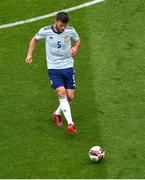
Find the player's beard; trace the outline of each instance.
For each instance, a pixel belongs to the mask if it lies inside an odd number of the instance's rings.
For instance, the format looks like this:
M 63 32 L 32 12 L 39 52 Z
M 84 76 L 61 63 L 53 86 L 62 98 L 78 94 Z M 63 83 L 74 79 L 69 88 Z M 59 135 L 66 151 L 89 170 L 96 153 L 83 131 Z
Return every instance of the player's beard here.
M 58 26 L 57 25 L 56 23 L 56 29 L 58 33 L 60 33 L 64 31 L 65 30 L 60 30 Z

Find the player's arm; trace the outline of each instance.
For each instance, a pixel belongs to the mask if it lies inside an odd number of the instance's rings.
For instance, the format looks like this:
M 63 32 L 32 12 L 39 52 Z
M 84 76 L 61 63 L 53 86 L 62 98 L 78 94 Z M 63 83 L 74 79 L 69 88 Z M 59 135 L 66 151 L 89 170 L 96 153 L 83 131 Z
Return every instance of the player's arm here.
M 71 48 L 71 54 L 73 57 L 77 55 L 78 50 L 80 46 L 80 40 L 79 38 L 76 42 L 75 40 L 75 44 L 74 47 Z
M 37 34 L 32 38 L 29 44 L 28 53 L 25 61 L 26 63 L 31 64 L 32 62 L 32 58 L 33 52 L 35 48 L 37 41 L 37 40 L 44 39 L 46 36 L 45 32 L 45 28 L 41 28 Z
M 37 41 L 35 37 L 35 35 L 31 40 L 29 44 L 29 46 L 27 56 L 25 60 L 26 63 L 31 64 L 32 62 L 32 58 L 33 52 L 35 48 Z

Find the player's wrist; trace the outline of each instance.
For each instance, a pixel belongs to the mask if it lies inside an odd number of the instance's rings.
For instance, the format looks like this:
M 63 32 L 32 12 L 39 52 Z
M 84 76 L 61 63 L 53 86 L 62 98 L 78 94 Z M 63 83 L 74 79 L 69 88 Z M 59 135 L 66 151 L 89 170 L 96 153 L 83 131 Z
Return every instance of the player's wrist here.
M 32 55 L 28 54 L 27 57 L 28 58 L 32 58 Z

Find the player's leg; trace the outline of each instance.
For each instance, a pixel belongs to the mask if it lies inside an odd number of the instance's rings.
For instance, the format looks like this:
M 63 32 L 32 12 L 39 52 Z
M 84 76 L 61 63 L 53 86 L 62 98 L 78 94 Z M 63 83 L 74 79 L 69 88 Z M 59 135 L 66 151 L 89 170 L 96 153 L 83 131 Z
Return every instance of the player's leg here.
M 74 89 L 66 89 L 67 98 L 69 102 L 69 103 L 73 100 L 75 91 Z M 61 106 L 59 105 L 55 112 L 56 115 L 61 115 L 62 110 L 61 112 Z
M 53 69 L 49 69 L 48 72 L 49 78 L 51 83 L 51 87 L 54 89 L 58 89 L 57 88 L 64 85 L 63 79 L 60 75 L 60 74 L 59 70 Z M 54 120 L 56 125 L 58 126 L 62 126 L 63 124 L 63 122 L 61 116 L 61 107 L 59 106 L 56 111 L 55 110 L 52 114 L 52 116 Z
M 71 111 L 67 96 L 67 94 L 66 90 L 64 86 L 61 86 L 57 88 L 56 91 L 59 98 L 60 106 L 63 113 L 68 123 L 68 124 L 72 124 L 73 126 L 74 122 L 72 120 Z
M 75 89 L 66 89 L 67 98 L 69 102 L 69 105 L 71 103 L 74 97 Z M 68 124 L 67 131 L 70 132 L 76 132 L 76 128 L 74 124 L 75 123 L 71 124 Z
M 65 70 L 63 74 L 64 76 L 65 82 L 65 86 L 67 98 L 70 103 L 72 100 L 73 100 L 75 91 L 75 83 L 74 70 L 73 68 L 69 68 Z M 68 123 L 67 131 L 70 132 L 76 132 L 76 126 L 75 128 L 74 122 L 72 123 Z
M 66 91 L 67 97 L 69 102 L 71 102 L 73 100 L 75 91 L 75 81 L 74 72 L 73 68 L 69 68 L 65 70 L 64 70 L 66 78 L 66 81 L 64 83 L 67 88 Z M 55 112 L 55 114 L 60 116 L 62 111 L 61 110 L 61 106 L 59 105 Z
M 70 102 L 74 99 L 75 91 L 75 89 L 66 89 L 66 92 L 69 103 Z
M 61 111 L 62 113 L 61 109 L 60 104 L 55 111 L 56 116 L 57 115 L 61 115 Z

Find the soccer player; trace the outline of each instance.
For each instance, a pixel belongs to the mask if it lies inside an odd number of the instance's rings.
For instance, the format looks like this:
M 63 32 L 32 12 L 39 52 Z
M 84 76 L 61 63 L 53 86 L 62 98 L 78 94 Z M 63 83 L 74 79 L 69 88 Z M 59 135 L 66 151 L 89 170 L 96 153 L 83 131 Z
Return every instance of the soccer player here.
M 51 83 L 52 88 L 55 89 L 59 99 L 59 103 L 60 103 L 57 109 L 52 113 L 52 117 L 54 120 L 56 125 L 58 126 L 62 126 L 63 122 L 61 117 L 61 113 L 62 111 L 68 123 L 67 130 L 70 133 L 74 133 L 76 132 L 76 128 L 71 114 L 70 103 L 74 97 L 75 89 L 75 81 L 74 68 L 73 66 L 74 62 L 73 57 L 77 55 L 79 47 L 80 47 L 80 40 L 78 34 L 74 28 L 69 26 L 68 27 L 69 18 L 68 14 L 65 12 L 60 12 L 56 14 L 56 19 L 54 23 L 54 24 L 41 28 L 38 33 L 34 36 L 30 42 L 27 56 L 25 62 L 29 64 L 33 63 L 32 62 L 32 55 L 38 40 L 45 39 L 46 49 L 46 55 L 48 71 L 48 75 Z M 72 41 L 74 42 L 74 46 L 72 46 Z

